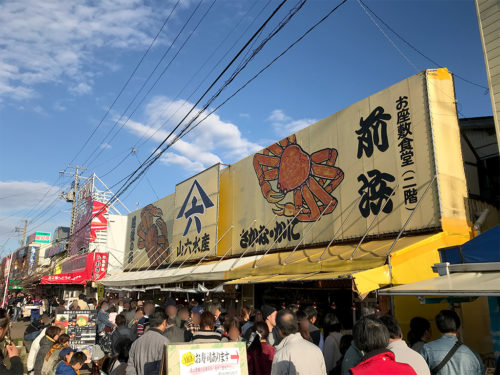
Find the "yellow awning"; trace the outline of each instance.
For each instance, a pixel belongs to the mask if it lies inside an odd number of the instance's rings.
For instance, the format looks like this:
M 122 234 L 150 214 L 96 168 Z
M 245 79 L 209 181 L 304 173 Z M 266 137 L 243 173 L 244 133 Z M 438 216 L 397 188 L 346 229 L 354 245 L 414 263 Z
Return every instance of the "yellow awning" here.
M 315 272 L 308 274 L 295 274 L 279 275 L 257 276 L 251 276 L 226 282 L 225 284 L 229 285 L 234 284 L 253 284 L 264 283 L 281 282 L 304 281 L 326 280 L 343 278 L 343 277 L 347 278 L 350 275 L 340 272 Z
M 346 244 L 331 246 L 320 261 L 319 260 L 324 248 L 318 248 L 297 251 L 290 256 L 291 252 L 285 252 L 267 255 L 263 257 L 256 257 L 256 260 L 241 267 L 226 271 L 226 280 L 231 280 L 227 284 L 247 284 L 279 282 L 307 281 L 346 278 L 353 278 L 358 292 L 364 294 L 389 284 L 390 280 L 389 269 L 386 263 L 388 251 L 393 243 L 393 239 L 368 241 L 360 247 L 352 260 L 349 259 L 357 244 Z M 438 249 L 461 244 L 470 239 L 466 234 L 449 234 L 441 231 L 440 233 L 405 237 L 399 239 L 392 251 L 392 270 L 393 284 L 402 284 L 437 277 L 432 273 L 431 266 L 439 261 Z

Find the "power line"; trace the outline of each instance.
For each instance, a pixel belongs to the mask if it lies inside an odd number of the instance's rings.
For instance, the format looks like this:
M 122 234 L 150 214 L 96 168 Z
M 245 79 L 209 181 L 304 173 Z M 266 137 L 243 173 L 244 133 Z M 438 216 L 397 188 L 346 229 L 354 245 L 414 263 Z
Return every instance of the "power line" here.
M 239 43 L 248 30 L 267 7 L 270 3 L 270 0 L 269 0 L 254 18 L 241 34 L 239 38 L 229 47 L 221 58 L 214 64 L 209 72 L 185 100 L 184 104 L 178 108 L 164 121 L 162 125 L 155 130 L 148 138 L 142 141 L 144 135 L 136 142 L 136 146 L 140 142 L 139 146 L 141 146 L 148 141 L 162 129 L 163 129 L 173 116 L 183 107 L 200 88 L 219 65 L 227 56 L 237 43 Z M 233 30 L 227 33 L 225 38 L 214 50 L 211 55 L 190 79 L 172 101 L 173 103 L 177 100 L 194 78 L 205 66 L 222 45 L 237 28 L 243 19 L 253 7 L 241 18 L 238 24 L 233 29 Z M 165 113 L 171 106 L 170 104 L 165 110 Z M 254 6 L 258 3 L 255 1 Z
M 208 10 L 204 15 L 196 26 L 191 32 L 188 37 L 179 49 L 177 53 L 169 62 L 157 78 L 153 84 L 143 96 L 139 103 L 127 117 L 124 123 L 123 122 L 116 133 L 112 135 L 113 131 L 120 122 L 132 105 L 142 92 L 158 68 L 172 48 L 175 43 L 189 23 L 201 5 L 204 0 L 200 0 L 198 4 L 192 12 L 174 39 L 160 59 L 155 67 L 145 80 L 142 85 L 133 98 L 105 136 L 103 140 L 104 141 L 111 135 L 111 137 L 107 143 L 110 144 L 130 118 L 136 111 L 160 80 L 190 38 L 201 22 L 215 3 L 216 0 L 214 0 Z M 87 159 L 84 164 L 89 165 L 93 163 L 105 149 L 99 149 L 98 145 Z
M 160 198 L 154 188 L 153 185 L 150 180 L 148 176 L 145 173 L 144 177 L 145 177 L 148 184 L 152 191 L 156 197 L 157 200 L 161 199 Z M 137 154 L 137 152 L 134 148 L 132 152 L 136 158 L 139 165 L 140 167 L 141 163 L 141 162 Z
M 435 65 L 442 68 L 444 65 L 440 64 L 428 56 L 418 49 L 397 32 L 390 26 L 380 17 L 361 0 L 357 1 L 365 8 L 376 18 L 389 30 L 394 34 L 408 46 L 420 55 Z M 489 88 L 483 85 L 474 82 L 454 72 L 453 75 L 465 82 L 484 89 L 488 94 Z
M 185 103 L 177 109 L 166 119 L 162 125 L 161 125 L 145 139 L 145 135 L 141 136 L 135 143 L 132 148 L 140 147 L 144 144 L 160 131 L 176 113 L 188 103 L 192 96 L 198 91 L 202 84 L 206 81 L 221 62 L 229 53 L 234 47 L 241 40 L 248 30 L 272 1 L 268 0 L 266 4 L 262 8 L 232 45 L 228 48 L 224 54 L 213 66 L 209 72 L 205 77 L 191 93 L 188 98 L 185 99 Z M 245 14 L 243 14 L 239 21 L 226 35 L 205 61 L 191 77 L 177 94 L 165 110 L 166 113 L 171 106 L 174 101 L 176 101 L 193 80 L 208 63 L 226 41 L 236 30 L 242 22 L 255 6 L 257 3 L 256 1 Z M 103 177 L 114 171 L 122 165 L 131 154 L 129 150 L 127 153 L 116 165 L 103 175 Z
M 275 9 L 272 13 L 266 20 L 245 44 L 240 50 L 226 66 L 217 77 L 205 91 L 200 98 L 195 102 L 191 108 L 184 116 L 174 128 L 170 133 L 160 144 L 143 163 L 144 164 L 150 161 L 151 157 L 156 156 L 154 160 L 157 160 L 159 158 L 158 153 L 161 157 L 161 148 L 188 117 L 196 108 L 203 99 L 210 91 L 235 62 L 246 49 L 252 42 L 260 33 L 269 22 L 285 3 L 288 0 L 283 0 Z M 229 80 L 226 80 L 222 87 L 226 87 L 230 83 Z M 204 107 L 208 107 L 211 101 L 213 101 L 214 95 L 208 102 Z M 304 0 L 300 2 L 302 4 L 306 1 Z M 220 94 L 221 90 L 219 88 L 218 93 Z M 234 72 L 231 77 L 233 78 Z M 194 120 L 197 118 L 195 116 Z M 193 120 L 189 121 L 192 122 Z
M 116 103 L 134 76 L 153 46 L 159 36 L 167 24 L 176 8 L 180 2 L 180 0 L 178 0 L 166 18 L 159 30 L 156 34 L 148 47 L 138 62 L 130 75 L 122 87 L 109 108 L 107 110 L 96 127 L 94 129 L 90 135 L 86 140 L 75 156 L 70 162 L 71 165 L 85 148 L 90 140 L 94 135 L 100 127 L 109 113 Z
M 248 64 L 278 32 L 292 19 L 305 4 L 306 0 L 301 0 L 297 4 L 279 24 L 259 45 L 252 53 L 231 75 L 218 90 L 206 103 L 198 112 L 183 128 L 181 134 L 194 122 L 236 77 Z M 125 191 L 139 178 L 161 157 L 163 153 L 181 137 L 177 136 L 162 149 L 161 146 L 171 137 L 184 121 L 197 106 L 202 99 L 216 83 L 214 81 L 204 94 L 171 132 L 143 164 L 146 166 L 141 166 L 132 173 L 125 184 L 119 190 L 116 194 L 118 196 Z M 286 1 L 284 0 L 280 5 L 245 45 L 219 76 L 218 79 L 228 70 L 231 64 L 235 62 L 238 56 L 242 54 L 245 49 L 267 24 L 273 16 Z M 136 177 L 134 176 L 140 170 Z M 152 160 L 148 160 L 153 156 Z
M 304 33 L 277 56 L 272 60 L 238 89 L 231 95 L 209 113 L 205 117 L 192 127 L 183 134 L 180 134 L 181 137 L 186 135 L 197 127 L 202 122 L 219 109 L 246 87 L 254 80 L 258 77 L 273 64 L 280 58 L 284 55 L 304 38 L 317 27 L 327 19 L 342 5 L 348 1 L 344 0 L 335 7 L 323 17 L 312 26 Z
M 181 137 L 178 136 L 170 142 L 164 149 L 160 151 L 156 157 L 152 160 L 135 176 L 135 175 L 140 169 L 140 167 L 133 172 L 122 180 L 127 179 L 127 180 L 113 197 L 108 200 L 107 205 L 109 205 L 112 201 L 117 199 L 121 195 L 139 178 L 144 175 L 145 171 L 153 165 L 154 163 L 161 155 L 167 149 L 177 140 Z M 323 22 L 332 14 L 342 5 L 348 0 L 344 0 L 338 5 L 334 8 L 325 16 L 317 22 L 311 27 L 300 37 L 293 43 L 288 47 L 277 57 L 258 73 L 259 74 L 266 69 L 273 63 L 276 61 L 300 41 L 320 24 Z M 302 7 L 306 0 L 303 0 L 297 7 L 297 11 Z M 260 51 L 262 49 L 257 47 L 256 51 Z M 287 1 L 284 0 L 280 7 Z M 286 22 L 282 22 L 283 26 L 286 25 Z M 170 135 L 174 133 L 175 129 L 170 133 Z M 226 81 L 225 85 L 231 83 Z M 100 214 L 99 211 L 94 217 Z M 290 15 L 286 19 L 290 20 Z M 269 17 L 266 23 L 271 19 Z M 224 71 L 228 69 L 227 65 Z M 183 130 L 187 129 L 186 125 Z M 196 108 L 195 104 L 192 108 Z M 196 119 L 194 119 L 189 123 L 191 123 Z M 247 41 L 246 47 L 249 43 Z M 169 138 L 167 137 L 164 141 L 165 141 Z M 242 49 L 239 54 L 244 50 Z M 231 61 L 234 62 L 235 58 Z M 236 93 L 231 96 L 232 98 Z M 181 121 L 178 126 L 183 122 Z M 144 165 L 145 161 L 141 164 Z M 240 89 L 236 92 L 238 92 L 242 89 Z M 249 82 L 244 85 L 246 86 Z M 204 119 L 199 122 L 201 123 Z M 89 223 L 93 220 L 91 219 Z M 75 234 L 79 233 L 77 231 Z M 266 41 L 262 42 L 265 43 Z
M 286 2 L 288 0 L 282 0 L 282 2 L 276 7 L 272 13 L 232 59 L 221 72 L 204 93 L 193 106 L 190 111 L 171 133 L 169 136 L 178 128 L 185 119 L 195 108 L 231 66 L 245 50 L 252 41 L 271 20 Z M 112 188 L 124 181 L 126 181 L 113 196 L 108 201 L 105 206 L 112 204 L 120 196 L 144 173 L 144 171 L 152 165 L 152 162 L 139 175 L 135 176 L 137 173 L 146 162 L 145 160 L 141 165 L 141 166 L 137 168 L 131 173 L 123 178 L 112 186 Z M 99 215 L 104 211 L 104 207 L 87 222 L 87 225 L 91 223 L 93 219 Z M 72 234 L 73 236 L 78 234 L 85 226 L 85 225 Z M 158 147 L 158 149 L 168 140 L 168 136 Z M 153 155 L 157 152 L 154 150 Z

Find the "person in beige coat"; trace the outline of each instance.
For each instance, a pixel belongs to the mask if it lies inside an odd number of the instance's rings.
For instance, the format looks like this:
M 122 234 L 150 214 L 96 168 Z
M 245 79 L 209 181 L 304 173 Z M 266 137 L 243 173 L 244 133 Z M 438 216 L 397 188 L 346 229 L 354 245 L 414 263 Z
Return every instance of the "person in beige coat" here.
M 279 335 L 282 337 L 282 341 L 276 347 L 276 352 L 272 364 L 271 375 L 306 375 L 310 374 L 321 375 L 326 375 L 326 367 L 322 352 L 317 346 L 304 339 L 298 331 L 298 323 L 295 315 L 290 311 L 285 309 L 278 312 L 276 320 Z

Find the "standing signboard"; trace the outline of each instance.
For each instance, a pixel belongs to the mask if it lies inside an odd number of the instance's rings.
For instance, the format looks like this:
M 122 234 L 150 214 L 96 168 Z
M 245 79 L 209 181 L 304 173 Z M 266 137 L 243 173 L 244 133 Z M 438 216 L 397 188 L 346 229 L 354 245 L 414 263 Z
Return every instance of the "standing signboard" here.
M 96 328 L 97 316 L 97 310 L 66 310 L 62 313 L 56 314 L 55 323 L 59 323 L 65 327 L 65 333 L 70 336 L 70 342 L 72 347 L 77 347 L 79 348 L 83 346 L 95 344 L 97 326 Z
M 225 343 L 189 344 L 169 344 L 165 346 L 162 365 L 161 375 L 189 375 L 193 374 L 214 375 L 248 375 L 248 369 L 246 349 L 246 344 L 243 342 L 229 342 Z

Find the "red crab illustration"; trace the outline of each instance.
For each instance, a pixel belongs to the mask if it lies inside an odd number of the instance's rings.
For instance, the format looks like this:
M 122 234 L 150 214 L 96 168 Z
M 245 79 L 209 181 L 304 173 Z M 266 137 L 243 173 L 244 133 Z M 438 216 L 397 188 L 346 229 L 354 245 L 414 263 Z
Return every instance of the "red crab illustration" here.
M 335 148 L 327 148 L 308 154 L 297 144 L 295 134 L 268 147 L 262 152 L 254 155 L 253 163 L 262 193 L 266 200 L 276 206 L 272 211 L 281 216 L 297 216 L 298 221 L 316 221 L 324 210 L 323 216 L 333 212 L 338 202 L 332 193 L 338 185 L 342 182 L 344 175 L 341 169 L 334 166 L 338 154 Z M 281 203 L 289 192 L 293 192 L 293 202 Z M 276 188 L 269 182 L 277 180 Z
M 169 251 L 167 250 L 169 245 L 168 240 L 166 223 L 162 218 L 163 214 L 161 209 L 151 204 L 142 209 L 140 216 L 142 217 L 137 229 L 138 241 L 138 249 L 145 249 L 149 258 L 151 266 L 157 266 L 163 263 L 167 259 Z M 156 219 L 153 223 L 154 217 Z

